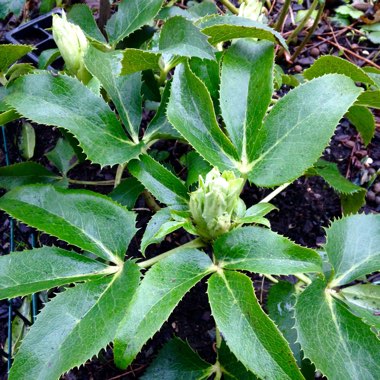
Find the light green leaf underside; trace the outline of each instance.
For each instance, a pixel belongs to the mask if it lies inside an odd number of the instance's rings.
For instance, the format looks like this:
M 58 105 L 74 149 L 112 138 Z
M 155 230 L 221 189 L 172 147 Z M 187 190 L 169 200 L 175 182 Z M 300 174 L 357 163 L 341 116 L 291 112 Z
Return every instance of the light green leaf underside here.
M 199 380 L 208 379 L 213 372 L 213 366 L 201 359 L 197 353 L 193 351 L 187 343 L 177 338 L 175 338 L 166 343 L 152 363 L 148 368 L 141 378 L 143 380 L 163 379 L 164 380 Z
M 303 76 L 308 80 L 328 74 L 336 73 L 345 75 L 349 77 L 354 81 L 358 82 L 367 83 L 373 85 L 375 84 L 368 74 L 359 67 L 348 61 L 342 58 L 330 55 L 322 56 L 315 61 L 312 66 L 303 72 Z
M 29 185 L 12 190 L 0 198 L 0 208 L 15 218 L 29 225 L 85 250 L 93 253 L 106 260 L 120 263 L 123 259 L 129 244 L 136 231 L 135 224 L 135 214 L 102 195 L 85 190 L 66 190 L 47 185 Z
M 331 280 L 330 287 L 340 286 L 348 283 L 364 275 L 380 270 L 380 215 L 366 215 L 363 214 L 351 216 L 334 221 L 327 230 L 325 250 L 334 269 L 334 274 Z
M 213 165 L 218 167 L 220 171 L 235 169 L 234 160 L 238 159 L 236 151 L 230 140 L 226 136 L 219 127 L 217 122 L 210 95 L 205 85 L 191 71 L 187 64 L 180 64 L 175 71 L 167 113 L 170 122 L 196 150 L 201 155 L 209 162 Z
M 0 168 L 0 188 L 3 188 L 7 190 L 10 190 L 15 187 L 25 185 L 37 183 L 54 183 L 60 181 L 62 178 L 46 169 L 46 168 L 39 164 L 34 162 L 23 162 Z
M 27 45 L 2 44 L 0 47 L 0 72 L 5 72 L 11 64 L 12 64 L 25 55 L 33 50 L 33 46 Z
M 252 282 L 246 275 L 232 271 L 226 271 L 221 274 L 213 274 L 208 281 L 208 292 L 212 313 L 217 325 L 230 349 L 238 359 L 251 371 L 261 378 L 273 380 L 289 380 L 304 379 L 298 369 L 287 342 L 280 333 L 274 324 L 262 310 L 255 296 Z
M 77 285 L 59 294 L 45 306 L 31 330 L 24 340 L 16 357 L 9 376 L 9 380 L 35 380 L 58 379 L 60 375 L 74 367 L 84 363 L 114 339 L 115 328 L 123 317 L 126 309 L 138 285 L 140 276 L 139 267 L 134 263 L 129 261 L 124 264 L 122 271 L 114 275 Z
M 367 108 L 363 106 L 352 106 L 349 110 L 346 116 L 360 134 L 363 140 L 365 145 L 369 144 L 374 136 L 376 127 L 376 122 L 374 116 L 371 111 Z
M 213 15 L 211 16 L 207 16 L 197 22 L 197 24 L 203 33 L 209 36 L 209 42 L 214 45 L 220 42 L 226 41 L 238 38 L 243 38 L 247 37 L 252 38 L 265 39 L 274 42 L 278 42 L 287 49 L 287 46 L 285 41 L 281 35 L 273 29 L 259 22 L 249 19 L 241 17 L 226 15 L 228 16 Z
M 197 57 L 203 59 L 214 60 L 215 58 L 212 47 L 207 40 L 207 36 L 202 33 L 192 22 L 180 16 L 175 16 L 166 21 L 160 33 L 159 46 L 160 52 L 162 53 L 185 57 Z
M 138 137 L 142 114 L 141 79 L 141 74 L 137 73 L 130 75 L 119 76 L 122 67 L 121 64 L 122 54 L 119 52 L 103 52 L 90 45 L 85 57 L 85 65 L 92 75 L 98 78 L 104 88 L 111 98 L 126 129 L 134 142 L 138 143 L 139 139 Z
M 142 146 L 131 144 L 116 116 L 105 102 L 75 78 L 62 75 L 55 77 L 48 73 L 41 73 L 24 76 L 15 81 L 9 88 L 9 94 L 6 98 L 6 102 L 16 109 L 20 114 L 40 124 L 51 125 L 64 128 L 73 134 L 78 140 L 82 149 L 90 160 L 103 166 L 126 162 L 140 154 Z
M 123 51 L 123 55 L 121 63 L 122 65 L 121 75 L 131 74 L 140 71 L 151 69 L 155 70 L 159 68 L 159 62 L 161 57 L 160 53 L 131 48 L 128 48 Z
M 298 298 L 295 309 L 295 317 L 298 339 L 305 354 L 326 377 L 335 380 L 355 380 L 359 379 L 376 380 L 380 372 L 380 342 L 368 326 L 357 317 L 352 314 L 340 303 L 334 300 L 325 288 L 326 284 L 323 280 L 316 280 Z
M 328 143 L 339 121 L 355 101 L 361 91 L 350 78 L 338 74 L 329 74 L 298 86 L 277 102 L 264 121 L 263 126 L 258 133 L 255 144 L 252 150 L 255 154 L 247 177 L 257 185 L 269 187 L 289 182 L 303 174 L 305 170 L 315 163 Z
M 107 42 L 105 38 L 99 29 L 97 25 L 94 17 L 91 10 L 87 5 L 83 4 L 75 4 L 70 10 L 67 15 L 68 20 L 73 23 L 79 26 L 88 37 L 95 40 L 100 42 L 106 44 Z
M 212 262 L 206 254 L 196 249 L 182 249 L 155 264 L 145 275 L 129 308 L 118 330 L 114 348 L 115 362 L 120 368 L 124 368 L 131 363 L 148 339 L 150 339 L 168 318 L 172 311 L 187 292 L 199 281 L 211 271 Z
M 59 170 L 66 177 L 67 172 L 77 164 L 79 163 L 77 157 L 73 148 L 67 139 L 60 138 L 57 142 L 55 147 L 45 155 Z
M 122 0 L 116 13 L 115 12 L 106 25 L 106 30 L 110 41 L 114 46 L 120 41 L 136 30 L 149 23 L 157 14 L 162 6 L 163 0 Z
M 232 142 L 236 148 L 242 161 L 248 161 L 252 158 L 254 153 L 251 149 L 254 145 L 255 140 L 257 133 L 261 126 L 271 100 L 273 91 L 273 80 L 274 48 L 272 43 L 265 41 L 254 41 L 250 39 L 241 39 L 232 45 L 224 55 L 221 74 L 220 103 L 223 119 Z
M 214 255 L 222 267 L 228 269 L 237 269 L 268 274 L 286 274 L 314 272 L 318 272 L 322 271 L 321 264 L 321 260 L 318 254 L 311 249 L 299 246 L 282 236 L 268 229 L 254 226 L 238 228 L 221 236 L 214 244 Z
M 270 227 L 270 223 L 269 223 L 268 219 L 264 218 L 267 214 L 274 210 L 278 210 L 277 209 L 273 204 L 262 202 L 264 203 L 258 203 L 248 208 L 243 216 L 237 220 L 240 223 L 255 223 L 267 225 L 269 227 Z
M 6 255 L 0 257 L 0 299 L 11 298 L 25 295 L 78 281 L 82 281 L 111 274 L 117 271 L 117 267 L 109 267 L 99 262 L 73 252 L 68 251 L 55 247 L 43 247 L 36 249 L 17 252 Z
M 142 155 L 139 161 L 136 160 L 132 161 L 128 164 L 128 168 L 131 174 L 135 177 L 160 201 L 168 205 L 186 205 L 189 197 L 187 191 L 187 189 L 183 182 L 172 173 L 148 155 Z

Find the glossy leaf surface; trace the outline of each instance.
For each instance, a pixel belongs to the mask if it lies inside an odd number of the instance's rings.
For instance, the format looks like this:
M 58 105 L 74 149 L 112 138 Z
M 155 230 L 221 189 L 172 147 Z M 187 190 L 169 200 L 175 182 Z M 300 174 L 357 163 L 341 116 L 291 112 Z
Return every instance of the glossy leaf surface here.
M 139 267 L 134 263 L 129 261 L 124 264 L 123 270 L 115 275 L 84 283 L 68 289 L 54 297 L 43 309 L 29 333 L 24 340 L 16 357 L 9 376 L 10 380 L 35 380 L 58 379 L 60 375 L 72 368 L 83 364 L 113 340 L 115 333 L 115 328 L 125 314 L 126 309 L 138 285 L 140 276 Z
M 0 47 L 0 72 L 3 72 L 7 70 L 9 66 L 25 55 L 33 50 L 33 47 L 29 45 L 1 44 Z
M 255 226 L 236 228 L 218 238 L 214 244 L 214 254 L 220 265 L 224 268 L 246 270 L 259 273 L 274 274 L 287 274 L 313 272 L 321 272 L 321 260 L 318 254 L 311 249 L 299 246 L 286 238 L 268 229 Z
M 232 271 L 226 271 L 221 274 L 213 274 L 208 281 L 208 294 L 213 316 L 230 349 L 239 360 L 251 371 L 261 378 L 284 380 L 285 379 L 294 380 L 303 378 L 297 367 L 296 363 L 287 343 L 274 324 L 262 310 L 255 296 L 252 282 L 246 275 Z
M 186 293 L 199 281 L 210 272 L 212 263 L 208 256 L 204 253 L 198 250 L 192 249 L 179 249 L 177 252 L 155 264 L 145 275 L 129 308 L 118 330 L 114 348 L 115 362 L 120 368 L 124 368 L 131 363 L 147 340 L 151 338 L 167 319 L 175 307 Z
M 47 185 L 29 185 L 12 190 L 0 199 L 0 207 L 13 217 L 31 226 L 61 239 L 86 251 L 90 251 L 106 260 L 120 263 L 123 259 L 129 244 L 136 231 L 135 224 L 135 214 L 129 211 L 102 195 L 84 190 L 66 190 Z
M 365 323 L 359 318 L 350 313 L 341 303 L 336 301 L 325 289 L 326 283 L 322 280 L 315 280 L 298 298 L 295 309 L 295 317 L 298 339 L 305 354 L 326 377 L 336 380 L 351 380 L 364 379 L 373 380 L 377 379 L 380 369 L 380 343 L 377 337 Z
M 10 104 L 22 115 L 40 124 L 51 125 L 61 127 L 72 133 L 78 140 L 82 149 L 90 160 L 104 166 L 127 162 L 131 159 L 138 156 L 141 150 L 141 146 L 132 144 L 129 140 L 116 116 L 105 102 L 75 78 L 62 75 L 55 77 L 48 73 L 42 73 L 24 76 L 13 82 L 6 100 Z
M 99 262 L 73 252 L 68 251 L 55 247 L 43 247 L 28 251 L 16 252 L 6 255 L 0 257 L 0 299 L 11 298 L 25 295 L 78 281 L 84 281 L 92 278 L 101 277 L 113 273 L 117 271 L 117 267 L 109 267 Z

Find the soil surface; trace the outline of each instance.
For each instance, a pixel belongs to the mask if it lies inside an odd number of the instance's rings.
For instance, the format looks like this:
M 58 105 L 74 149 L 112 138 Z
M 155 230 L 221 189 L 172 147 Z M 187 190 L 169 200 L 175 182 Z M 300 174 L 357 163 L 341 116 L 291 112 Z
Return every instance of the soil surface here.
M 112 347 L 108 347 L 84 366 L 71 371 L 62 378 L 67 380 L 108 379 L 138 379 L 165 342 L 175 335 L 185 340 L 206 360 L 215 361 L 215 352 L 213 348 L 215 333 L 214 323 L 207 300 L 205 281 L 192 289 L 183 299 L 163 327 L 145 346 L 132 365 L 125 371 L 118 370 L 113 363 Z M 341 216 L 340 201 L 335 192 L 319 177 L 301 177 L 275 198 L 272 202 L 280 210 L 272 212 L 269 216 L 273 229 L 300 244 L 310 247 L 318 247 L 324 243 L 324 229 L 330 221 Z M 355 183 L 367 187 L 370 176 L 380 169 L 380 133 L 379 129 L 380 113 L 375 112 L 378 130 L 375 137 L 368 147 L 364 146 L 359 135 L 345 119 L 338 126 L 329 146 L 323 154 L 325 159 L 337 163 L 342 174 Z M 289 57 L 283 57 L 277 61 L 287 73 L 298 73 L 310 66 L 320 54 L 338 54 L 340 45 L 353 52 L 358 56 L 345 52 L 345 58 L 359 65 L 368 64 L 356 56 L 371 60 L 375 57 L 378 47 L 365 40 L 360 40 L 358 36 L 345 33 L 343 28 L 329 22 L 327 16 L 332 13 L 337 3 L 329 1 L 325 12 L 325 16 L 312 38 L 303 51 L 293 63 L 288 62 Z M 51 170 L 55 170 L 44 155 L 54 147 L 60 133 L 57 129 L 33 124 L 37 138 L 36 150 L 33 160 L 42 164 Z M 44 234 L 39 234 L 22 224 L 14 222 L 15 251 L 31 247 L 31 236 L 35 236 L 37 245 L 57 245 L 67 248 L 66 244 Z M 92 181 L 112 180 L 115 176 L 116 168 L 106 168 L 102 170 L 97 166 L 85 161 L 71 170 L 69 176 L 73 179 Z M 173 167 L 177 174 L 184 177 L 186 172 L 179 162 L 180 157 L 190 149 L 186 145 L 173 142 L 161 142 L 154 148 L 168 152 L 168 157 L 165 162 Z M 136 205 L 138 216 L 138 225 L 141 229 L 133 240 L 127 254 L 132 257 L 136 257 L 144 228 L 152 214 L 141 196 Z M 8 320 L 8 301 L 0 301 L 0 380 L 6 380 L 6 359 L 1 357 L 7 336 Z M 20 122 L 15 122 L 5 130 L 10 164 L 23 161 L 18 149 L 18 141 L 20 134 Z M 147 253 L 148 257 L 167 250 L 184 243 L 191 237 L 181 230 L 172 234 L 160 245 L 148 247 Z M 8 254 L 10 247 L 10 220 L 4 213 L 0 213 L 0 254 Z M 366 205 L 361 210 L 366 213 L 380 211 L 380 186 L 378 178 L 369 189 Z M 270 191 L 247 186 L 241 196 L 248 206 L 258 202 Z M 253 276 L 256 292 L 265 309 L 265 297 L 270 284 L 259 276 Z M 3 42 L 4 33 L 18 25 L 21 20 L 10 16 L 4 22 L 0 22 L 0 42 Z M 29 1 L 24 16 L 33 17 L 38 15 L 37 2 Z M 107 194 L 113 189 L 108 186 L 76 186 L 71 188 L 85 188 Z M 269 14 L 269 19 L 276 20 L 282 3 L 276 2 Z M 287 17 L 283 30 L 285 37 L 294 27 L 291 17 Z M 13 319 L 22 300 L 18 298 L 11 301 L 13 305 Z M 0 165 L 5 166 L 5 150 L 0 148 Z M 306 1 L 304 6 L 293 3 L 293 13 L 307 6 Z M 301 34 L 297 43 L 290 48 L 291 54 L 305 35 Z M 369 156 L 371 164 L 363 164 Z M 376 64 L 380 64 L 379 58 L 372 60 Z M 39 308 L 44 303 L 40 299 Z M 146 119 L 152 116 L 147 114 Z

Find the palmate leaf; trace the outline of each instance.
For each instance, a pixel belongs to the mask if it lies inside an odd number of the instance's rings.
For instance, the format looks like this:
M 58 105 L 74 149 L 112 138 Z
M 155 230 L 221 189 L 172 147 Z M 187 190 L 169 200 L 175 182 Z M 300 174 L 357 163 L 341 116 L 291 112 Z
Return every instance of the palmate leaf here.
M 221 73 L 220 103 L 223 119 L 232 142 L 238 151 L 240 160 L 247 162 L 253 157 L 254 153 L 251 149 L 254 145 L 257 133 L 261 126 L 262 122 L 272 98 L 273 90 L 273 82 L 274 48 L 273 44 L 267 41 L 255 41 L 248 39 L 241 39 L 232 45 L 224 55 Z
M 303 379 L 288 344 L 274 324 L 262 310 L 255 296 L 252 282 L 246 275 L 232 271 L 213 274 L 208 281 L 208 294 L 213 316 L 227 344 L 238 360 L 243 363 L 245 367 L 261 378 L 282 380 L 286 379 L 290 380 Z
M 213 107 L 213 103 L 205 85 L 191 71 L 188 64 L 180 64 L 175 71 L 170 98 L 167 111 L 169 121 L 204 158 L 213 165 L 217 167 L 222 171 L 235 169 L 234 161 L 238 158 L 236 150 L 228 138 L 221 130 L 218 125 Z
M 82 249 L 93 253 L 104 259 L 117 263 L 122 262 L 128 246 L 136 231 L 135 224 L 135 214 L 106 197 L 96 193 L 85 190 L 66 190 L 47 185 L 30 185 L 14 189 L 0 198 L 0 208 L 15 218 L 31 226 L 48 233 Z
M 111 17 L 106 26 L 106 30 L 111 44 L 115 45 L 120 41 L 136 30 L 149 23 L 158 13 L 163 3 L 163 0 L 122 0 L 116 13 Z
M 131 161 L 128 165 L 128 168 L 131 174 L 135 177 L 160 201 L 168 205 L 187 205 L 189 196 L 186 187 L 180 179 L 179 179 L 172 173 L 148 155 L 142 155 L 139 161 L 135 160 Z
M 177 338 L 175 338 L 166 343 L 153 362 L 148 368 L 141 378 L 143 380 L 161 379 L 170 380 L 199 380 L 208 379 L 214 371 L 213 366 L 201 359 L 197 353 L 192 350 L 188 344 Z
M 299 342 L 305 354 L 326 377 L 335 380 L 355 380 L 359 379 L 376 380 L 380 372 L 380 343 L 377 337 L 365 323 L 359 318 L 350 313 L 340 302 L 335 300 L 330 293 L 326 291 L 326 284 L 323 280 L 317 279 L 299 296 L 295 308 L 295 319 Z
M 130 364 L 146 342 L 147 340 L 151 338 L 167 319 L 173 310 L 182 298 L 195 284 L 212 271 L 212 263 L 209 257 L 205 253 L 195 249 L 178 249 L 178 251 L 170 256 L 161 260 L 150 269 L 144 277 L 133 299 L 127 312 L 119 327 L 115 340 L 114 348 L 115 362 L 118 367 L 124 368 Z
M 77 79 L 65 75 L 53 76 L 49 73 L 41 73 L 24 76 L 13 82 L 9 89 L 9 94 L 6 98 L 6 102 L 16 109 L 20 114 L 40 124 L 51 125 L 64 128 L 74 135 L 78 140 L 82 149 L 90 160 L 103 166 L 124 163 L 140 154 L 142 144 L 135 145 L 129 140 L 116 116 L 102 98 L 97 96 Z
M 78 281 L 82 281 L 99 277 L 104 277 L 105 275 L 115 273 L 119 267 L 113 266 L 107 266 L 99 262 L 81 255 L 55 247 L 43 247 L 28 251 L 16 252 L 6 255 L 0 257 L 0 299 L 11 298 L 25 295 Z
M 49 302 L 38 316 L 37 320 L 23 342 L 17 354 L 9 376 L 9 380 L 34 380 L 59 379 L 60 375 L 74 367 L 82 364 L 97 353 L 115 338 L 115 328 L 123 317 L 133 295 L 139 283 L 140 275 L 138 266 L 133 261 L 127 261 L 122 269 L 114 275 L 77 285 L 59 294 Z
M 98 78 L 104 88 L 111 98 L 120 116 L 122 121 L 133 141 L 138 145 L 139 139 L 139 130 L 141 121 L 142 113 L 141 80 L 141 73 L 137 73 L 130 75 L 119 76 L 121 69 L 121 64 L 122 54 L 119 52 L 103 52 L 90 45 L 85 56 L 85 65 L 92 75 Z
M 237 228 L 219 237 L 214 244 L 214 254 L 221 267 L 228 269 L 237 269 L 268 274 L 288 274 L 312 272 L 322 272 L 320 256 L 314 250 L 297 245 L 286 238 L 268 229 L 254 226 Z
M 24 185 L 39 183 L 56 183 L 62 180 L 62 178 L 39 164 L 34 162 L 23 162 L 0 168 L 0 188 L 3 188 L 7 190 L 11 190 L 13 188 Z
M 254 183 L 259 186 L 269 187 L 289 182 L 300 176 L 307 168 L 311 167 L 321 154 L 324 148 L 328 143 L 339 121 L 355 101 L 362 89 L 357 88 L 352 80 L 340 74 L 328 74 L 301 85 L 291 91 L 277 102 L 264 121 L 263 125 L 258 134 L 252 150 L 255 154 L 249 168 L 248 178 Z
M 347 284 L 361 276 L 380 270 L 380 215 L 354 215 L 334 221 L 327 230 L 326 243 L 324 247 L 327 253 L 330 262 L 334 269 L 334 273 L 330 281 L 329 287 L 335 287 Z

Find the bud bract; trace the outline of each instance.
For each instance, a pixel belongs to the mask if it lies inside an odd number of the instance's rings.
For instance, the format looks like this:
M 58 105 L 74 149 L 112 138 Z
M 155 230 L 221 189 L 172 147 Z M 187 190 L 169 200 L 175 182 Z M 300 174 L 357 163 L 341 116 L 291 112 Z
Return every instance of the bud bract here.
M 91 79 L 91 75 L 84 66 L 84 56 L 89 45 L 86 37 L 80 27 L 68 21 L 67 20 L 65 12 L 62 10 L 62 18 L 58 15 L 53 15 L 52 31 L 54 40 L 56 43 L 61 55 L 65 62 L 67 71 L 71 74 L 77 76 L 82 82 L 86 83 Z
M 232 228 L 235 217 L 245 212 L 245 207 L 244 203 L 239 197 L 245 181 L 241 178 L 236 178 L 233 172 L 227 170 L 221 174 L 218 170 L 214 168 L 208 173 L 204 180 L 200 175 L 198 189 L 190 194 L 190 210 L 192 217 L 194 223 L 200 236 L 208 240 L 212 240 L 224 233 L 228 231 Z

